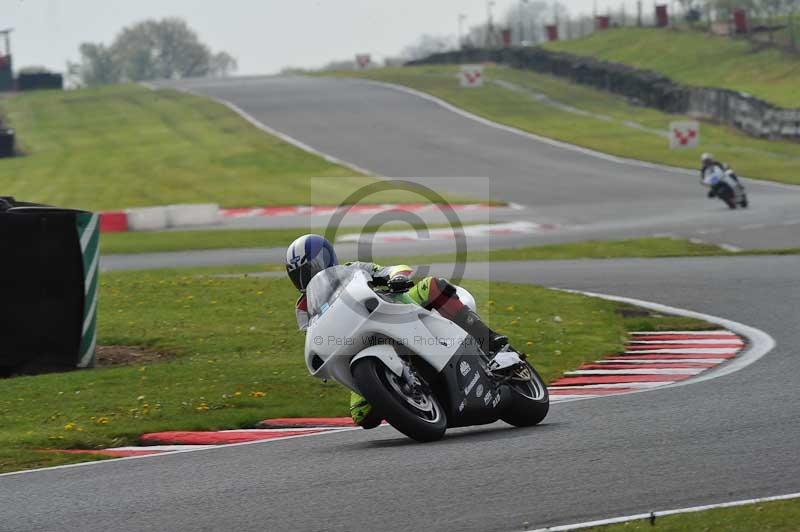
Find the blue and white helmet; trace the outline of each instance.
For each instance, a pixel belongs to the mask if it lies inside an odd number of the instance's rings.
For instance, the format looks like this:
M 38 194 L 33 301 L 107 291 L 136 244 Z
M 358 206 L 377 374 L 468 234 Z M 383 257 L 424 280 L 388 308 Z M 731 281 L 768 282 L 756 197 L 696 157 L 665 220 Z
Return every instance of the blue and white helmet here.
M 305 292 L 307 285 L 316 274 L 325 269 L 338 264 L 337 256 L 333 247 L 324 237 L 313 234 L 308 234 L 298 238 L 288 248 L 286 254 L 286 270 L 291 280 L 300 292 Z

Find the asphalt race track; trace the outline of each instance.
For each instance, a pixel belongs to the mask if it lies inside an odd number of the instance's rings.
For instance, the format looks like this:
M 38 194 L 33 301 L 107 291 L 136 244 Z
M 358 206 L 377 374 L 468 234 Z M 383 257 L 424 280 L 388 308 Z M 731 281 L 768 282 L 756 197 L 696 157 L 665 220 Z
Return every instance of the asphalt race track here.
M 557 224 L 567 229 L 565 238 L 627 236 L 634 234 L 672 233 L 749 248 L 774 248 L 800 245 L 800 188 L 764 182 L 748 182 L 748 191 L 754 204 L 748 211 L 731 212 L 718 200 L 707 200 L 698 175 L 612 162 L 579 152 L 565 150 L 475 122 L 417 96 L 358 80 L 296 77 L 248 78 L 240 81 L 185 81 L 178 87 L 231 102 L 256 119 L 319 150 L 385 177 L 411 178 L 457 194 L 471 193 L 480 199 L 514 201 L 530 208 L 525 214 L 536 222 Z M 491 178 L 489 187 L 481 180 L 457 179 L 462 177 Z
M 443 441 L 422 446 L 411 442 L 389 427 L 42 471 L 0 477 L 1 530 L 486 530 L 507 531 L 657 510 L 800 491 L 800 385 L 800 355 L 799 257 L 741 257 L 718 258 L 470 264 L 466 276 L 539 284 L 639 298 L 731 319 L 764 330 L 776 340 L 777 348 L 741 371 L 702 383 L 637 394 L 555 404 L 542 426 L 515 430 L 503 424 L 450 431 Z M 232 100 L 271 126 L 327 152 L 385 175 L 492 175 L 492 197 L 517 201 L 536 209 L 537 220 L 550 219 L 569 224 L 612 225 L 616 208 L 623 223 L 647 231 L 667 228 L 679 232 L 692 228 L 717 229 L 740 215 L 758 226 L 747 239 L 757 234 L 759 247 L 798 245 L 799 235 L 780 225 L 799 213 L 800 194 L 788 189 L 752 184 L 753 211 L 730 213 L 705 200 L 693 177 L 604 161 L 542 145 L 474 123 L 411 96 L 358 82 L 271 78 L 196 85 L 192 89 Z M 398 118 L 397 132 L 385 118 L 390 115 Z

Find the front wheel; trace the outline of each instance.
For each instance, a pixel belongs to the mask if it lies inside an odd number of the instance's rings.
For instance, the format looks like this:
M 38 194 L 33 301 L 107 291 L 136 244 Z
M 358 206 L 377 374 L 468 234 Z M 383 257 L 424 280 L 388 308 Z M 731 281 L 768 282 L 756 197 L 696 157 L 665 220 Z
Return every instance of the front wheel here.
M 503 421 L 515 426 L 522 427 L 532 426 L 541 422 L 546 416 L 549 410 L 549 396 L 547 388 L 539 375 L 531 365 L 525 362 L 523 367 L 515 372 L 514 377 L 506 384 L 511 390 L 511 403 L 507 408 L 502 417 Z
M 382 363 L 379 359 L 368 357 L 357 362 L 352 370 L 353 377 L 361 393 L 383 418 L 403 434 L 419 442 L 427 442 L 439 440 L 443 437 L 447 426 L 446 414 L 436 398 L 421 379 L 409 371 L 405 371 L 403 376 L 398 376 Z

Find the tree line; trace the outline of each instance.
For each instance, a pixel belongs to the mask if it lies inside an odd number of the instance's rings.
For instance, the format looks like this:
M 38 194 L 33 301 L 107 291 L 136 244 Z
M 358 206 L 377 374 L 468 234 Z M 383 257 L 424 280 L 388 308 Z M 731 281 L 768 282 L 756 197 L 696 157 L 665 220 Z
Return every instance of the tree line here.
M 124 82 L 133 82 L 163 79 L 174 79 L 200 77 L 226 77 L 238 69 L 236 58 L 224 51 L 214 53 L 181 18 L 166 18 L 161 20 L 146 20 L 122 29 L 110 44 L 86 42 L 80 45 L 80 61 L 68 63 L 68 76 L 74 86 L 92 86 Z

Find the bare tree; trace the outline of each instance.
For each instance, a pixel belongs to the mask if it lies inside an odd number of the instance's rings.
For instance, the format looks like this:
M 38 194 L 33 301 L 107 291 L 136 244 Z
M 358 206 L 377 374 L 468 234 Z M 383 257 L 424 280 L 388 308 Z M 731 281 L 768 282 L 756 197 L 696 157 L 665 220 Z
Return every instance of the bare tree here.
M 401 54 L 406 60 L 411 60 L 420 59 L 436 53 L 452 50 L 458 48 L 457 38 L 436 36 L 426 34 L 421 36 L 416 43 L 405 48 Z
M 515 6 L 512 5 L 508 10 L 504 19 L 507 26 L 512 29 L 513 41 L 517 44 L 521 44 L 524 42 L 538 43 L 544 40 L 543 29 L 544 25 L 548 22 L 552 16 L 552 8 L 547 2 L 540 0 L 520 2 Z

